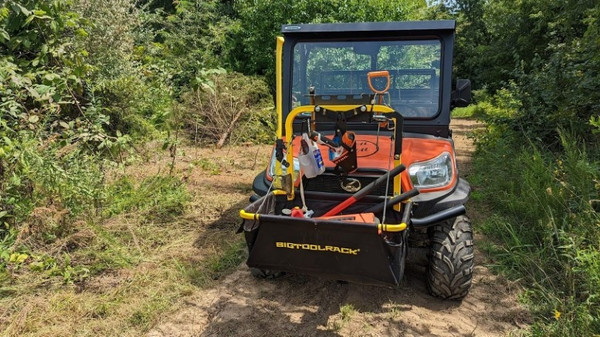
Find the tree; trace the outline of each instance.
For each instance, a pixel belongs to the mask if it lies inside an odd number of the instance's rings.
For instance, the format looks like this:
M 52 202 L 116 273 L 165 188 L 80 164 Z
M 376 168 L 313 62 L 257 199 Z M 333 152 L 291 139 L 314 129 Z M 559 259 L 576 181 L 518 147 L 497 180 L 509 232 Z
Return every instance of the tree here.
M 269 82 L 274 84 L 274 71 L 275 65 L 274 50 L 276 36 L 280 35 L 281 24 L 302 23 L 359 22 L 382 21 L 398 21 L 416 18 L 420 9 L 426 8 L 426 2 L 422 0 L 389 1 L 375 0 L 285 0 L 281 1 L 265 0 L 239 0 L 234 2 L 235 17 L 240 21 L 241 27 L 234 36 L 233 45 L 235 51 L 227 61 L 229 66 L 235 70 L 247 74 L 253 74 L 266 75 Z

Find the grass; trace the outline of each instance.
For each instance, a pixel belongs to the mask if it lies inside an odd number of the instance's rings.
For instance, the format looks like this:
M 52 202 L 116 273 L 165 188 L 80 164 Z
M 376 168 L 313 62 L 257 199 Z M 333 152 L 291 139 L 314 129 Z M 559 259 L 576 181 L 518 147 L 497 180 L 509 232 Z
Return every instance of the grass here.
M 247 202 L 249 186 L 254 175 L 267 164 L 259 162 L 254 170 L 247 169 L 256 163 L 256 158 L 246 156 L 245 147 L 217 150 L 187 148 L 185 156 L 178 157 L 173 177 L 159 173 L 168 172 L 169 156 L 160 152 L 146 162 L 129 167 L 116 173 L 112 172 L 105 204 L 98 216 L 87 218 L 72 225 L 72 230 L 57 234 L 54 239 L 43 244 L 26 241 L 20 254 L 27 256 L 7 263 L 0 271 L 0 330 L 3 336 L 139 336 L 147 332 L 164 316 L 177 309 L 185 298 L 204 288 L 212 286 L 239 266 L 246 256 L 243 237 L 234 233 L 239 223 L 236 214 L 240 204 Z M 262 151 L 266 161 L 269 146 L 250 148 L 253 154 Z M 190 167 L 192 161 L 209 164 Z M 5 252 L 10 247 L 3 247 L 0 241 L 0 251 Z
M 224 242 L 220 251 L 217 251 L 207 257 L 203 262 L 199 264 L 194 261 L 174 262 L 182 275 L 194 286 L 204 288 L 214 284 L 214 281 L 222 278 L 239 266 L 242 261 L 246 258 L 245 241 L 240 237 L 235 236 L 233 240 Z
M 352 318 L 357 312 L 352 304 L 344 304 L 339 307 L 339 318 L 334 319 L 330 324 L 330 329 L 334 331 L 340 331 Z
M 480 139 L 474 158 L 474 175 L 471 179 L 475 186 L 484 186 L 475 202 L 486 204 L 495 213 L 485 221 L 480 229 L 492 240 L 483 247 L 490 253 L 495 263 L 495 268 L 512 279 L 520 280 L 525 289 L 523 300 L 530 308 L 535 318 L 531 331 L 532 336 L 592 336 L 600 334 L 600 263 L 596 262 L 600 259 L 600 215 L 593 202 L 600 193 L 600 147 L 587 148 L 574 136 L 562 132 L 562 151 L 550 152 L 510 131 L 496 128 Z
M 357 312 L 352 304 L 345 304 L 341 306 L 340 307 L 340 317 L 342 321 L 346 322 L 350 320 L 352 316 Z
M 126 212 L 136 211 L 141 213 L 147 221 L 167 222 L 178 216 L 182 215 L 185 210 L 185 204 L 190 200 L 189 195 L 182 183 L 180 179 L 172 176 L 154 176 L 142 179 L 139 183 L 135 183 L 131 177 L 125 176 L 117 180 L 109 187 L 108 196 L 108 204 L 111 206 L 105 210 L 105 215 L 112 216 Z
M 473 118 L 478 116 L 478 110 L 476 105 L 469 105 L 469 106 L 461 108 L 454 108 L 451 112 L 451 117 L 454 118 Z

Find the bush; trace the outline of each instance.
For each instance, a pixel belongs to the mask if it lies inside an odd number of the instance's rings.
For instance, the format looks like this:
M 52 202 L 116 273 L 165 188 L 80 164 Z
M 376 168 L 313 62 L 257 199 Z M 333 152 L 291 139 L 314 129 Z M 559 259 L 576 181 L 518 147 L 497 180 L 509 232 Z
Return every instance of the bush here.
M 442 3 L 449 5 L 438 7 L 457 19 L 457 33 L 455 65 L 458 76 L 468 76 L 473 82 L 475 89 L 488 88 L 492 94 L 508 89 L 512 97 L 518 100 L 520 106 L 506 123 L 513 129 L 523 132 L 539 145 L 549 146 L 556 150 L 561 146 L 556 129 L 572 130 L 590 145 L 600 139 L 593 134 L 588 122 L 591 117 L 600 115 L 600 81 L 598 77 L 600 69 L 600 54 L 597 49 L 600 44 L 600 2 L 591 0 L 585 0 L 569 2 L 540 0 L 506 1 L 474 1 L 460 0 Z
M 257 142 L 262 143 L 271 141 L 274 133 L 275 118 L 271 105 L 271 97 L 264 81 L 256 77 L 251 77 L 236 73 L 221 73 L 208 76 L 209 80 L 201 88 L 184 94 L 181 108 L 186 129 L 194 141 L 215 145 L 220 148 L 227 141 L 232 144 L 244 142 Z
M 564 131 L 559 131 L 561 138 L 561 151 L 549 152 L 509 129 L 496 127 L 479 140 L 474 162 L 476 173 L 474 183 L 479 186 L 487 186 L 482 191 L 483 199 L 494 207 L 495 215 L 487 220 L 483 228 L 486 234 L 497 240 L 492 247 L 493 256 L 497 259 L 499 268 L 509 276 L 520 280 L 527 286 L 526 297 L 537 318 L 533 328 L 534 335 L 545 336 L 588 336 L 600 333 L 600 271 L 598 263 L 600 239 L 600 211 L 597 202 L 600 192 L 600 150 L 598 146 L 587 149 L 581 139 Z
M 105 128 L 114 137 L 117 131 L 130 135 L 137 140 L 147 139 L 154 135 L 156 126 L 161 127 L 165 116 L 171 112 L 172 103 L 170 78 L 167 67 L 154 55 L 163 53 L 164 48 L 152 45 L 153 32 L 144 28 L 146 14 L 129 1 L 117 0 L 80 0 L 75 5 L 75 10 L 89 22 L 88 34 L 77 44 L 88 53 L 87 59 L 90 64 L 88 85 L 89 95 L 93 97 L 93 105 L 110 119 Z
M 72 224 L 78 219 L 94 215 L 95 210 L 104 198 L 102 162 L 97 156 L 88 153 L 78 144 L 65 145 L 58 141 L 43 143 L 21 131 L 21 138 L 11 140 L 6 137 L 5 156 L 0 156 L 0 165 L 4 167 L 4 172 L 0 172 L 0 225 L 0 240 L 11 237 L 9 246 L 14 243 L 35 245 L 41 242 L 51 242 L 69 233 L 72 229 Z

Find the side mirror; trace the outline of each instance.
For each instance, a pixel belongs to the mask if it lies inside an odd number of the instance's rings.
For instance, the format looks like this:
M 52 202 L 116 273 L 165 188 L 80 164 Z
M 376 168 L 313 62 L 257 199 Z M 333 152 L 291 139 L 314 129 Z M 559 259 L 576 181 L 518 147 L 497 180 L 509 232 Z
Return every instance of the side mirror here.
M 451 100 L 451 107 L 465 107 L 469 105 L 471 101 L 471 83 L 469 79 L 457 79 L 456 86 L 456 90 L 452 91 Z

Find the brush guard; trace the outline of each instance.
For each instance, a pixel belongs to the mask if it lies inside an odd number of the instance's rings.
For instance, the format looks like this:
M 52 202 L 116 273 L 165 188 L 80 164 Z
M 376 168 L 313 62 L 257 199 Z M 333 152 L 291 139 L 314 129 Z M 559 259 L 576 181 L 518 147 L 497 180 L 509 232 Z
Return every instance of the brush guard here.
M 403 205 L 401 212 L 388 211 L 386 217 L 393 225 L 380 224 L 376 219 L 372 222 L 358 222 L 335 219 L 323 219 L 317 218 L 348 196 L 329 193 L 306 193 L 307 206 L 315 212 L 314 218 L 299 218 L 281 215 L 284 208 L 290 209 L 302 204 L 298 197 L 287 201 L 286 194 L 271 193 L 257 200 L 240 212 L 243 221 L 239 231 L 244 233 L 249 252 L 247 266 L 261 269 L 313 275 L 327 278 L 376 285 L 398 285 L 403 276 L 405 259 L 407 252 L 407 224 L 410 214 L 410 202 Z M 345 209 L 344 215 L 357 214 L 376 207 L 384 201 L 382 197 L 368 196 Z M 376 217 L 381 216 L 380 212 L 375 214 Z

